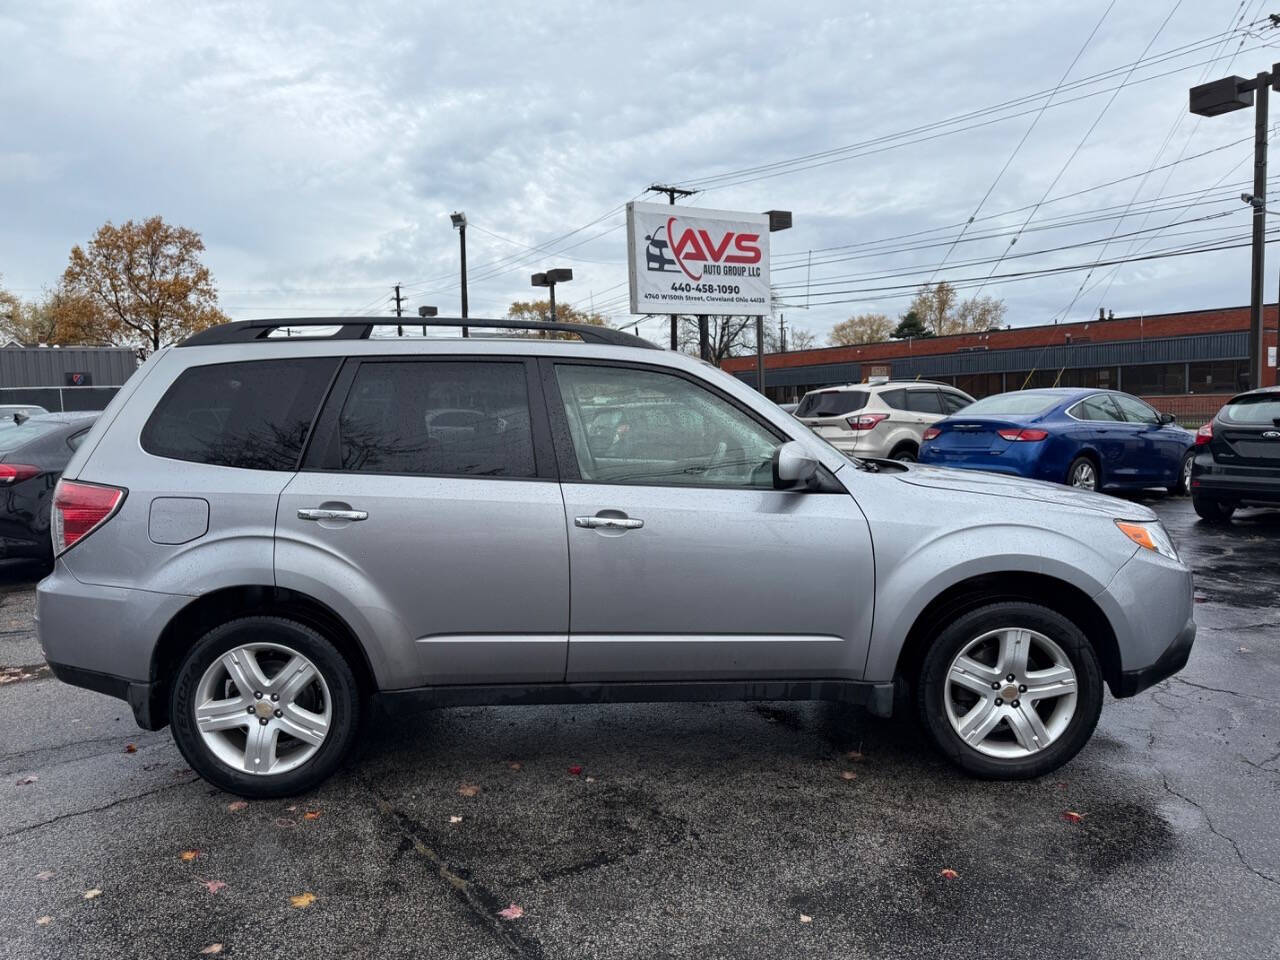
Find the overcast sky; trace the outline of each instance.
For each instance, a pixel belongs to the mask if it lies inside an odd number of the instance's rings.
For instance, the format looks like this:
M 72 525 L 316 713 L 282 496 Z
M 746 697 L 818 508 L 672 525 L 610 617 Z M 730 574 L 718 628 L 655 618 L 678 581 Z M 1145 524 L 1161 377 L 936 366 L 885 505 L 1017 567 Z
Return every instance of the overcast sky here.
M 794 229 L 773 237 L 774 282 L 783 285 L 787 319 L 820 335 L 851 312 L 902 312 L 911 286 L 936 276 L 955 280 L 1141 255 L 1189 244 L 1248 240 L 1249 215 L 1238 196 L 1251 179 L 1251 110 L 1200 121 L 1186 115 L 1188 86 L 1233 72 L 1249 76 L 1272 62 L 1279 33 L 1225 34 L 1267 12 L 1257 0 L 1106 0 L 967 2 L 503 3 L 308 3 L 5 3 L 0 6 L 0 283 L 28 298 L 57 281 L 73 243 L 85 242 L 102 223 L 158 215 L 201 232 L 225 310 L 234 317 L 387 311 L 393 283 L 405 283 L 409 303 L 458 312 L 457 243 L 448 212 L 467 211 L 472 315 L 502 314 L 513 299 L 530 297 L 530 271 L 571 265 L 576 279 L 559 296 L 627 322 L 625 246 L 621 206 L 654 181 L 690 181 L 846 147 L 983 110 L 970 121 L 817 158 L 822 164 L 710 190 L 689 202 L 722 209 L 794 211 Z M 1095 313 L 1100 303 L 1119 315 L 1248 303 L 1248 249 L 1128 264 L 1085 272 L 992 281 L 981 291 L 1006 299 L 1014 326 Z M 1119 69 L 1107 80 L 1061 91 L 1041 114 L 1042 98 L 992 114 L 986 107 L 1054 88 L 1083 47 L 1066 83 Z M 1055 219 L 1119 214 L 1132 202 L 1131 216 L 1051 229 Z M 1106 238 L 1114 231 L 1122 240 L 1033 256 L 1026 253 Z M 976 209 L 979 218 L 952 250 L 947 246 Z M 986 200 L 982 199 L 1025 134 L 1025 141 Z M 1125 73 L 1144 54 L 1169 57 Z M 1047 193 L 1016 244 L 1008 242 Z M 905 241 L 849 248 L 923 231 Z M 1272 247 L 1272 296 L 1279 262 Z

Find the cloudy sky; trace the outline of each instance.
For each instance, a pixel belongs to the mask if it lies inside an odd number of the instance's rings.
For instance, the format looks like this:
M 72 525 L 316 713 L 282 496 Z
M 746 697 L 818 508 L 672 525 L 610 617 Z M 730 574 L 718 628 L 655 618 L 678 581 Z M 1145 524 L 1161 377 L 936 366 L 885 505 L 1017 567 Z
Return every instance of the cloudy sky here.
M 857 311 L 902 312 L 915 284 L 946 277 L 1005 299 L 1012 325 L 1084 318 L 1102 305 L 1119 315 L 1248 303 L 1247 248 L 1107 265 L 1112 260 L 1248 241 L 1249 213 L 1238 197 L 1251 181 L 1251 111 L 1201 121 L 1186 114 L 1188 86 L 1231 73 L 1250 75 L 1279 59 L 1261 0 L 1160 0 L 803 2 L 658 3 L 116 2 L 0 3 L 4 79 L 0 92 L 0 283 L 27 298 L 56 281 L 71 249 L 104 222 L 158 215 L 201 232 L 225 310 L 234 317 L 388 311 L 392 284 L 403 283 L 410 302 L 458 311 L 457 241 L 448 212 L 467 211 L 472 315 L 499 314 L 530 293 L 529 272 L 557 265 L 576 271 L 560 296 L 628 323 L 622 205 L 657 180 L 706 187 L 691 203 L 723 209 L 791 209 L 795 228 L 774 238 L 773 279 L 784 295 L 786 319 L 823 337 L 833 323 Z M 1100 263 L 1091 271 L 1035 272 Z

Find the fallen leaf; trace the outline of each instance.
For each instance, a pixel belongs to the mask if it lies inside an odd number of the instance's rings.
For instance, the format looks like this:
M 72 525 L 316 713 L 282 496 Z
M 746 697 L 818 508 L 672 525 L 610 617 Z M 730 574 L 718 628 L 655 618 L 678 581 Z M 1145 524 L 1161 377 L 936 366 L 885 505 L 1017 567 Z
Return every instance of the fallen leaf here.
M 224 947 L 223 943 L 211 943 L 199 952 L 203 955 L 210 955 L 222 953 Z
M 104 892 L 98 888 L 93 888 L 85 892 L 83 896 L 84 900 L 92 900 L 98 898 Z
M 39 780 L 38 776 L 34 775 L 28 775 L 17 780 L 15 785 L 22 786 L 33 784 Z
M 457 790 L 458 794 L 464 797 L 474 797 L 480 792 L 480 788 L 478 785 L 463 783 Z
M 208 880 L 206 881 L 200 881 L 210 894 L 216 894 L 227 886 L 225 882 L 218 880 Z
M 294 805 L 290 805 L 286 807 L 286 812 L 293 812 L 297 811 L 298 807 L 295 803 Z
M 841 773 L 841 778 L 847 781 L 851 781 L 856 779 L 857 775 L 854 771 L 846 770 Z
M 190 862 L 195 860 L 199 855 L 199 851 L 195 850 L 185 850 L 180 853 L 180 859 L 184 862 Z
M 945 868 L 940 871 L 940 877 L 948 880 L 957 879 L 960 875 L 953 869 L 949 868 Z
M 588 783 L 592 783 L 596 782 L 596 778 L 589 776 L 585 778 L 585 782 Z
M 1208 601 L 1208 598 L 1203 596 L 1194 596 L 1194 603 L 1204 603 Z
M 1251 652 L 1250 648 L 1246 646 L 1238 646 L 1238 652 L 1245 653 Z
M 274 825 L 278 828 L 291 828 L 296 826 L 296 822 L 294 820 L 287 818 L 275 818 Z
M 306 811 L 303 816 L 303 819 L 310 821 L 317 820 L 321 817 L 322 813 L 321 811 Z
M 864 760 L 864 756 L 860 750 L 850 750 L 845 755 L 846 759 L 853 762 L 860 762 Z
M 508 765 L 510 770 L 516 771 L 520 771 L 522 768 L 522 764 L 519 762 L 510 762 Z
M 1064 811 L 1061 815 L 1061 819 L 1068 823 L 1077 824 L 1083 820 L 1085 815 L 1074 811 Z
M 53 918 L 48 915 L 44 915 L 36 919 L 36 923 L 39 925 L 46 926 L 52 922 Z
M 799 923 L 812 923 L 812 917 L 808 915 L 801 914 L 799 916 Z
M 304 909 L 309 908 L 317 899 L 313 893 L 309 892 L 305 892 L 298 895 L 292 896 L 289 898 L 291 906 L 295 908 Z
M 581 774 L 584 768 L 580 765 L 573 765 L 568 768 L 568 773 L 573 776 L 577 776 Z
M 53 870 L 44 870 L 35 874 L 35 879 L 43 881 L 50 879 L 55 875 Z
M 498 911 L 498 916 L 506 920 L 512 920 L 520 918 L 524 915 L 524 911 L 522 907 L 512 903 L 508 907 Z
M 463 821 L 463 817 L 458 815 L 451 815 L 449 818 L 449 822 L 452 824 L 456 824 Z
M 238 800 L 228 804 L 227 809 L 230 812 L 239 812 L 247 809 L 248 803 L 242 800 Z
M 125 746 L 125 752 L 129 754 L 133 754 L 137 752 L 137 747 L 134 743 L 130 743 Z

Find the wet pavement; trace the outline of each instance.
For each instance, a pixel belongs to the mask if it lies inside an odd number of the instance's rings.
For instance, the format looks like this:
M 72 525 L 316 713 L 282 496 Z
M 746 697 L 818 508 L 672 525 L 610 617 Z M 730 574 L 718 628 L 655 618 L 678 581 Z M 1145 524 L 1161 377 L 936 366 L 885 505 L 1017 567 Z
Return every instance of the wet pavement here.
M 1186 671 L 1132 700 L 1108 700 L 1095 739 L 1074 762 L 1042 781 L 1004 785 L 965 779 L 927 749 L 910 723 L 880 720 L 854 709 L 805 703 L 454 709 L 377 727 L 351 767 L 308 797 L 230 807 L 234 800 L 193 777 L 165 732 L 140 732 L 124 704 L 49 679 L 31 632 L 31 569 L 0 570 L 0 957 L 197 957 L 217 943 L 227 957 L 818 957 L 1280 957 L 1280 512 L 1242 511 L 1228 528 L 1207 527 L 1183 498 L 1153 501 L 1197 575 L 1199 637 Z M 506 920 L 498 913 L 514 903 L 524 916 Z M 300 908 L 289 897 L 315 897 Z

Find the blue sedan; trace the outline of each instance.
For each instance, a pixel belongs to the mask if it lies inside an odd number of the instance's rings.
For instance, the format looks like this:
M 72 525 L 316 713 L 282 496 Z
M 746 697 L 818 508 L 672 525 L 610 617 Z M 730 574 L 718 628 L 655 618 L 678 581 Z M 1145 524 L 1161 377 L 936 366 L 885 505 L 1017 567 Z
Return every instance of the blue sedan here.
M 1075 388 L 1053 388 L 1009 392 L 980 399 L 925 431 L 919 457 L 921 463 L 986 471 L 1062 483 L 1092 490 L 1135 489 L 1162 486 L 1174 492 L 1187 491 L 1195 436 L 1138 398 L 1118 391 Z

